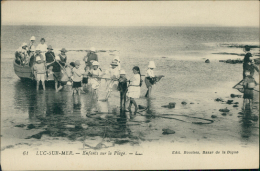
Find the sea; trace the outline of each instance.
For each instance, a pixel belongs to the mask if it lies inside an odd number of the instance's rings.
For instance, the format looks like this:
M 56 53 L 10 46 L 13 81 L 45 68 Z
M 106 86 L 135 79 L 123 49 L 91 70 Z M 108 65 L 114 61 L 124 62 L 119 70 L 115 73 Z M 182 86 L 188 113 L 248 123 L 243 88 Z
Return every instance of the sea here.
M 259 92 L 254 91 L 253 110 L 247 114 L 242 110 L 243 98 L 231 98 L 230 94 L 243 95 L 232 87 L 242 79 L 242 64 L 231 64 L 220 62 L 218 60 L 237 59 L 244 59 L 243 45 L 251 45 L 253 58 L 259 58 L 259 28 L 245 27 L 119 27 L 54 26 L 9 26 L 3 25 L 1 29 L 1 128 L 2 150 L 9 150 L 8 148 L 19 148 L 22 143 L 30 143 L 34 147 L 46 146 L 46 141 L 53 143 L 83 141 L 90 137 L 98 143 L 100 139 L 122 145 L 136 146 L 146 142 L 173 142 L 181 144 L 228 145 L 237 145 L 243 148 L 258 148 L 259 140 Z M 119 116 L 119 93 L 115 88 L 107 102 L 93 100 L 90 91 L 76 98 L 71 95 L 71 91 L 69 86 L 56 94 L 53 84 L 49 85 L 46 91 L 40 90 L 36 91 L 35 83 L 28 81 L 24 82 L 15 75 L 13 67 L 14 52 L 24 42 L 29 43 L 30 36 L 36 36 L 36 46 L 41 38 L 45 38 L 47 45 L 52 45 L 56 55 L 62 47 L 67 49 L 68 63 L 77 60 L 81 60 L 81 69 L 84 65 L 83 58 L 91 47 L 95 47 L 99 58 L 100 68 L 106 73 L 111 62 L 115 56 L 119 56 L 121 61 L 121 68 L 125 70 L 128 78 L 133 76 L 132 69 L 135 65 L 141 68 L 141 74 L 145 75 L 149 61 L 154 61 L 156 65 L 155 75 L 165 75 L 162 79 L 153 86 L 151 100 L 144 97 L 147 89 L 145 83 L 141 88 L 141 97 L 136 100 L 137 104 L 147 107 L 146 111 L 140 110 L 135 116 L 128 113 L 124 126 L 118 121 Z M 99 99 L 104 99 L 106 92 L 106 83 L 103 79 L 100 87 Z M 169 129 L 174 130 L 176 134 L 164 135 L 162 129 Z M 170 103 L 176 103 L 175 108 L 170 109 L 161 107 Z M 224 114 L 218 110 L 226 108 L 230 111 Z M 255 72 L 255 79 L 259 83 L 259 74 Z M 227 104 L 226 100 L 233 100 L 233 104 Z M 215 101 L 216 98 L 223 98 L 222 102 Z M 210 63 L 205 63 L 206 59 L 210 59 Z

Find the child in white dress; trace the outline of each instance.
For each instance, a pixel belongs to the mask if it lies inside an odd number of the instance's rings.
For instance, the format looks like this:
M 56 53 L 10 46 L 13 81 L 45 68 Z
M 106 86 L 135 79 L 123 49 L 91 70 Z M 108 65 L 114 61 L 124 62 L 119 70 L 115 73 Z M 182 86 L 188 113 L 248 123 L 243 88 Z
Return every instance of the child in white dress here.
M 131 107 L 133 103 L 135 107 L 135 113 L 134 113 L 135 115 L 138 109 L 135 99 L 135 98 L 139 98 L 140 96 L 141 79 L 141 75 L 140 70 L 138 66 L 135 66 L 133 69 L 134 76 L 130 79 L 130 82 L 127 95 L 130 99 L 129 107 L 128 108 L 129 112 L 131 112 Z
M 92 64 L 93 68 L 91 69 L 89 73 L 90 79 L 90 81 L 89 79 L 91 85 L 92 85 L 93 94 L 96 95 L 97 101 L 98 99 L 98 89 L 101 82 L 102 72 L 102 71 L 99 67 L 99 63 L 96 61 L 95 60 Z

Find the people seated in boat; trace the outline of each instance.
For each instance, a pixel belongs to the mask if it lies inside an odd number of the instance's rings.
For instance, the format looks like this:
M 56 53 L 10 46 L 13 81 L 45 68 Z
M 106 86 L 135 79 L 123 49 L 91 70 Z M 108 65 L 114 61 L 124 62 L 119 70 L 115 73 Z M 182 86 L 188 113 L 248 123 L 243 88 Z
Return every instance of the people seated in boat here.
M 83 60 L 85 63 L 85 71 L 90 70 L 92 65 L 92 62 L 90 61 L 97 61 L 98 63 L 98 57 L 96 53 L 96 49 L 93 47 L 91 47 L 90 52 L 86 53 L 88 54 L 83 58 Z
M 35 50 L 36 50 L 34 46 L 32 46 L 29 51 L 29 66 L 32 67 L 35 61 Z M 41 59 L 42 59 L 42 58 L 41 57 Z
M 42 62 L 44 62 L 44 58 L 42 54 L 40 49 L 38 48 L 36 48 L 34 56 L 34 62 L 36 62 L 36 57 L 40 56 L 38 57 L 40 57 Z
M 37 48 L 41 50 L 42 55 L 45 57 L 45 53 L 47 52 L 47 47 L 48 47 L 46 43 L 45 44 L 45 39 L 43 38 L 40 39 L 40 44 L 38 44 Z M 44 61 L 46 60 L 45 58 Z
M 27 43 L 23 43 L 21 46 L 21 47 L 18 48 L 15 55 L 17 63 L 17 64 L 24 65 L 27 58 L 28 58 L 27 47 Z
M 51 45 L 50 44 L 47 48 L 48 51 L 45 53 L 45 61 L 47 66 L 47 70 L 55 61 L 55 55 L 53 51 L 53 49 Z
M 44 61 L 43 63 L 42 60 L 39 55 L 38 57 L 37 55 L 36 60 L 36 62 L 33 67 L 35 72 L 35 76 L 37 83 L 36 91 L 37 90 L 39 90 L 39 85 L 40 81 L 42 82 L 43 90 L 45 90 L 45 73 L 46 73 Z
M 73 63 L 68 64 L 70 65 L 66 64 L 64 70 L 62 74 L 60 85 L 58 89 L 55 91 L 57 92 L 64 88 L 67 84 L 67 82 L 71 80 L 72 72 L 73 67 L 74 69 L 74 63 L 72 62 Z
M 32 36 L 30 39 L 30 43 L 28 44 L 28 48 L 27 49 L 29 53 L 32 47 L 33 48 L 35 49 L 35 36 Z

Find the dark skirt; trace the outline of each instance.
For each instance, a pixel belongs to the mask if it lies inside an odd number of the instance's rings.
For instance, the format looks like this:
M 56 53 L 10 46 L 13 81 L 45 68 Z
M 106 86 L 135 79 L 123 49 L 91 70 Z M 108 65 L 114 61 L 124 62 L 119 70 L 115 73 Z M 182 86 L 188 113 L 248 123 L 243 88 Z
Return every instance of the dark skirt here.
M 61 86 L 63 86 L 67 85 L 67 81 L 62 81 L 60 82 Z
M 147 87 L 148 89 L 148 87 L 152 87 L 152 86 L 155 82 L 153 78 L 147 77 L 145 79 L 145 83 Z
M 249 88 L 245 88 L 244 90 L 244 94 L 243 98 L 246 99 L 253 99 L 253 89 Z
M 82 87 L 81 82 L 74 82 L 73 80 L 73 84 L 72 88 L 77 88 Z
M 83 84 L 87 84 L 88 82 L 88 77 L 83 77 L 83 81 L 82 82 Z

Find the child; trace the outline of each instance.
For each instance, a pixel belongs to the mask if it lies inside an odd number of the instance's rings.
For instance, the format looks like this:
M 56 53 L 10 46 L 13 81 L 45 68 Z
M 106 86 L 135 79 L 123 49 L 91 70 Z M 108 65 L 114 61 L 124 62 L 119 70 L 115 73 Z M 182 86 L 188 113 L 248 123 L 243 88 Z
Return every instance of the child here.
M 114 61 L 116 61 L 118 65 L 117 67 L 120 72 L 121 68 L 120 60 L 119 56 L 115 56 L 114 59 Z
M 53 66 L 49 66 L 49 68 L 47 70 L 47 77 L 48 75 L 47 80 L 54 80 L 53 76 L 54 72 L 51 70 L 53 70 Z
M 133 114 L 136 114 L 137 110 L 138 110 L 137 105 L 135 101 L 135 98 L 139 98 L 140 96 L 141 79 L 141 75 L 140 70 L 138 66 L 134 66 L 136 67 L 133 67 L 133 71 L 134 75 L 130 80 L 130 84 L 128 89 L 127 96 L 130 97 L 130 101 L 128 109 L 130 113 L 131 111 L 131 107 L 133 103 L 135 107 L 135 113 Z
M 126 95 L 127 91 L 127 80 L 125 70 L 120 70 L 120 76 L 118 86 L 118 91 L 120 91 L 120 109 L 121 111 L 125 110 Z
M 66 65 L 65 68 L 65 70 L 63 72 L 60 84 L 60 86 L 56 91 L 56 92 L 60 91 L 63 87 L 67 85 L 67 82 L 71 80 L 72 72 L 73 67 L 74 69 L 74 63 L 72 62 L 71 61 L 70 65 Z
M 247 99 L 249 102 L 250 108 L 252 111 L 252 107 L 253 101 L 252 103 L 253 97 L 253 92 L 254 88 L 257 84 L 253 77 L 250 75 L 250 71 L 246 70 L 245 72 L 244 87 L 243 85 L 244 89 L 244 94 L 243 99 L 244 97 L 243 106 L 244 111 L 247 103 Z
M 79 69 L 80 65 L 80 61 L 78 60 L 76 60 L 75 63 L 75 68 L 72 69 L 73 79 L 73 84 L 72 88 L 73 90 L 73 94 L 74 96 L 77 92 L 79 96 L 80 94 L 80 93 L 82 85 L 81 86 L 82 76 L 83 72 Z
M 39 87 L 39 83 L 40 81 L 42 82 L 43 90 L 45 90 L 45 72 L 46 72 L 44 63 L 38 55 L 36 58 L 36 62 L 34 66 L 34 70 L 36 75 L 37 85 L 36 89 L 38 92 Z
M 154 74 L 154 71 L 153 71 L 156 67 L 154 61 L 150 61 L 148 67 L 147 72 L 146 70 L 146 75 L 145 82 L 148 89 L 146 95 L 144 96 L 149 98 L 151 95 L 152 85 L 156 83 L 156 78 Z
M 110 70 L 109 71 L 110 79 L 111 79 L 108 84 L 107 86 L 107 90 L 108 92 L 105 99 L 106 100 L 108 99 L 112 91 L 113 86 L 115 85 L 115 81 L 116 81 L 119 79 L 120 75 L 120 74 L 118 66 L 118 62 L 114 60 L 115 61 L 112 61 Z
M 101 81 L 102 71 L 99 67 L 99 63 L 96 61 L 95 60 L 92 64 L 93 68 L 89 71 L 89 76 L 91 77 L 90 79 L 91 85 L 92 83 L 93 94 L 96 95 L 97 101 L 98 99 L 98 93 L 97 88 L 98 90 Z
M 46 55 L 44 55 L 47 51 L 47 44 L 45 43 L 45 39 L 43 38 L 40 39 L 40 44 L 38 44 L 37 48 L 41 50 L 41 54 L 44 56 Z M 44 60 L 45 62 L 45 59 Z

